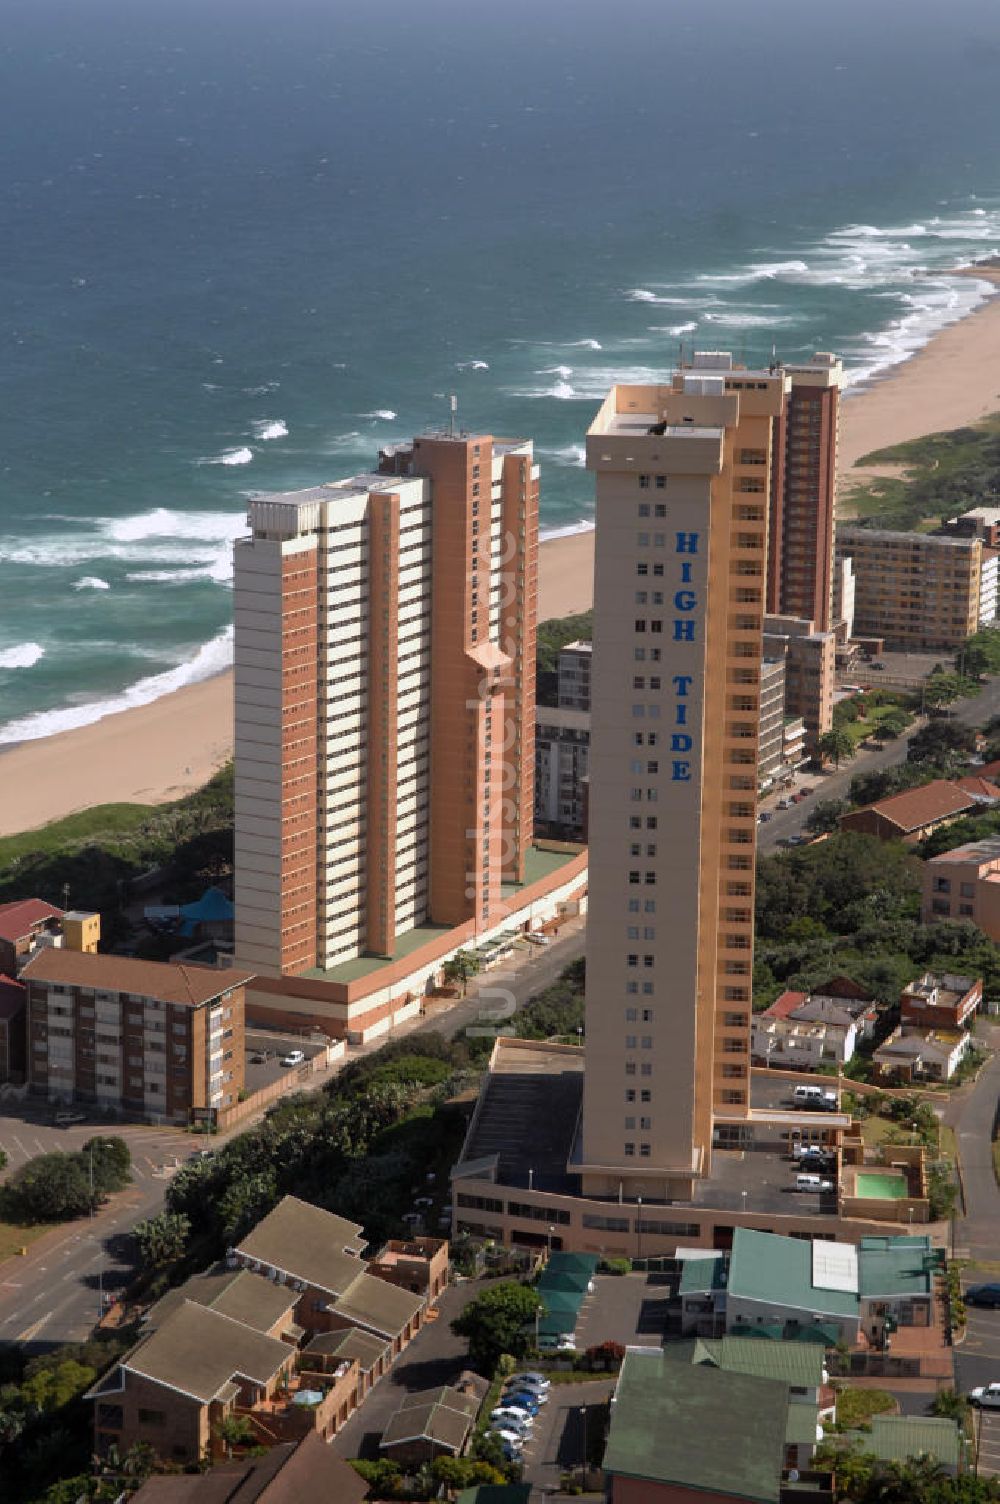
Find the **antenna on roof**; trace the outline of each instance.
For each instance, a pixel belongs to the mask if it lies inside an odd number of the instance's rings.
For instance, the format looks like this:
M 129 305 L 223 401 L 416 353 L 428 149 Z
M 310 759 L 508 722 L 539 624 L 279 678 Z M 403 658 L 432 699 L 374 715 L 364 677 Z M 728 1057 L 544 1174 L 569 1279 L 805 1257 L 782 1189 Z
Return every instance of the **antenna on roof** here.
M 457 394 L 451 394 L 449 399 L 450 403 L 450 417 L 449 436 L 455 438 L 455 421 L 457 410 Z
M 776 352 L 776 343 L 773 339 L 772 344 L 770 367 L 770 372 L 773 374 L 777 367 L 778 363 Z

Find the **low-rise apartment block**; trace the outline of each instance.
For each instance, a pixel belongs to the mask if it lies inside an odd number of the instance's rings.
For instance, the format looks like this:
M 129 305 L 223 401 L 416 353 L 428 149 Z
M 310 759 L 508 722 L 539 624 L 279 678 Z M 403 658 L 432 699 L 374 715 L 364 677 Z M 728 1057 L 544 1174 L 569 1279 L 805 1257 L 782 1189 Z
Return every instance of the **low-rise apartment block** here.
M 20 1084 L 25 1080 L 26 1062 L 26 989 L 22 983 L 0 973 L 0 1084 L 10 1082 Z
M 921 918 L 923 923 L 953 920 L 973 922 L 994 941 L 1000 940 L 1000 836 L 964 844 L 930 859 L 924 864 Z
M 755 1063 L 811 1070 L 821 1065 L 843 1066 L 853 1058 L 860 1030 L 857 1019 L 839 999 L 790 991 L 783 993 L 767 1010 L 753 1017 L 751 1048 Z
M 150 1445 L 162 1460 L 193 1464 L 223 1453 L 222 1426 L 231 1419 L 244 1419 L 261 1446 L 298 1440 L 313 1433 L 328 1441 L 350 1416 L 417 1327 L 442 1284 L 440 1262 L 447 1264 L 447 1244 L 430 1238 L 401 1248 L 390 1245 L 371 1266 L 363 1259 L 363 1231 L 357 1224 L 288 1196 L 227 1256 L 227 1263 L 193 1279 L 163 1298 L 148 1314 L 144 1338 L 88 1392 L 95 1405 L 95 1451 L 104 1456 L 113 1444 L 121 1454 L 140 1442 Z M 423 1294 L 392 1283 L 369 1270 L 382 1266 L 404 1266 Z
M 561 708 L 589 711 L 591 707 L 591 678 L 593 642 L 578 640 L 566 645 L 560 650 L 558 660 L 558 703 Z
M 928 972 L 909 984 L 901 993 L 900 1002 L 902 1023 L 925 1027 L 956 1030 L 971 1024 L 983 998 L 983 979 L 951 974 L 936 975 Z
M 819 738 L 831 729 L 836 661 L 836 634 L 832 631 L 817 631 L 812 620 L 788 616 L 769 615 L 764 618 L 764 658 L 783 657 L 785 666 L 785 685 L 784 708 L 786 717 L 800 718 L 804 725 L 806 751 L 813 753 Z
M 80 1100 L 159 1123 L 212 1122 L 220 1110 L 234 1105 L 244 1084 L 244 991 L 250 973 L 174 963 L 161 963 L 47 946 L 37 949 L 20 974 L 27 991 L 28 1027 L 28 1078 L 32 1090 L 54 1101 Z
M 980 626 L 983 544 L 979 539 L 847 526 L 837 530 L 837 555 L 851 557 L 855 580 L 855 636 L 881 636 L 889 647 L 916 650 L 955 650 Z
M 236 1458 L 204 1473 L 153 1474 L 131 1498 L 134 1504 L 334 1504 L 361 1504 L 368 1496 L 368 1485 L 343 1458 L 338 1458 L 316 1433 L 311 1432 L 299 1442 L 278 1443 L 267 1452 Z
M 573 839 L 586 840 L 587 812 L 587 788 L 590 748 L 590 709 L 539 706 L 536 711 L 535 748 L 535 825 Z

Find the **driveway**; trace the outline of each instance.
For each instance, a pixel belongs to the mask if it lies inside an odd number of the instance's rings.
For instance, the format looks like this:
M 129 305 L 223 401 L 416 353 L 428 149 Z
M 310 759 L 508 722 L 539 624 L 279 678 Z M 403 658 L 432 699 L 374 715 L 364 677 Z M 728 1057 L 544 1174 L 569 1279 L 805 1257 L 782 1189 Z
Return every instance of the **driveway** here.
M 447 1288 L 439 1302 L 437 1318 L 421 1329 L 390 1370 L 376 1384 L 359 1408 L 329 1443 L 334 1451 L 343 1458 L 377 1458 L 381 1435 L 398 1408 L 404 1393 L 429 1389 L 452 1382 L 468 1365 L 466 1339 L 453 1336 L 449 1324 L 484 1287 L 487 1281 L 470 1281 Z
M 548 1401 L 538 1415 L 532 1436 L 523 1449 L 524 1479 L 539 1493 L 557 1490 L 563 1471 L 582 1468 L 586 1446 L 591 1443 L 595 1428 L 604 1426 L 606 1419 L 605 1407 L 616 1381 L 610 1377 L 606 1380 L 551 1384 Z
M 585 1299 L 576 1330 L 577 1349 L 581 1351 L 606 1341 L 614 1341 L 628 1346 L 641 1345 L 660 1346 L 667 1322 L 667 1310 L 671 1293 L 671 1280 L 667 1275 L 634 1273 L 626 1276 L 595 1275 L 595 1291 Z

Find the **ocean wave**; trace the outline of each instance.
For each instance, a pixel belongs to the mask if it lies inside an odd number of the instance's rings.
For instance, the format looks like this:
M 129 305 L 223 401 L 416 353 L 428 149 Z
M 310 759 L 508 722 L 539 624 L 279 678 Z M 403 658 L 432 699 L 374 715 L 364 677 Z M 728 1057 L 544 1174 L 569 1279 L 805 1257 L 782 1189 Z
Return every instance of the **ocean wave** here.
M 859 343 L 844 346 L 846 365 L 845 384 L 854 386 L 869 380 L 906 361 L 924 347 L 938 332 L 966 316 L 996 293 L 992 283 L 972 279 L 950 279 L 928 280 L 922 293 L 900 294 L 901 300 L 909 311 L 875 331 L 864 335 Z
M 698 327 L 697 321 L 689 321 L 682 323 L 673 325 L 661 326 L 647 326 L 651 332 L 665 333 L 671 336 L 676 337 L 695 331 Z
M 160 507 L 124 518 L 92 518 L 87 531 L 67 536 L 12 538 L 0 548 L 0 561 L 46 569 L 63 569 L 106 564 L 110 561 L 148 571 L 150 566 L 164 565 L 163 574 L 173 582 L 179 569 L 192 569 L 191 578 L 207 578 L 223 584 L 232 579 L 232 542 L 246 531 L 245 512 L 188 512 Z M 75 588 L 109 588 L 99 575 L 93 574 L 73 582 Z
M 789 314 L 781 315 L 753 313 L 745 310 L 734 309 L 730 311 L 706 312 L 703 316 L 703 321 L 720 326 L 738 328 L 763 328 L 767 329 L 799 323 L 798 317 Z
M 489 370 L 489 363 L 480 359 L 474 359 L 472 360 L 456 362 L 456 369 L 461 370 Z
M 585 338 L 578 340 L 569 342 L 569 348 L 580 348 L 589 349 L 595 351 L 599 351 L 603 348 L 601 344 L 598 340 L 591 338 Z
M 153 538 L 197 539 L 211 542 L 232 540 L 247 529 L 243 513 L 191 511 L 158 507 L 146 512 L 119 519 L 109 518 L 96 519 L 104 535 L 116 543 L 128 543 Z
M 141 679 L 116 696 L 29 715 L 0 727 L 0 744 L 8 744 L 41 738 L 94 723 L 109 716 L 150 703 L 178 689 L 213 676 L 228 667 L 232 663 L 233 627 L 228 625 L 221 633 L 198 649 L 194 656 L 168 670 Z
M 541 369 L 535 374 L 544 375 L 554 375 L 558 377 L 563 381 L 568 381 L 573 373 L 573 368 L 565 365 L 557 365 L 557 366 Z
M 242 390 L 244 395 L 253 396 L 264 396 L 279 388 L 281 384 L 280 381 L 272 381 L 257 385 L 243 388 Z
M 581 443 L 572 443 L 567 445 L 549 448 L 540 448 L 539 453 L 547 459 L 555 463 L 580 467 L 584 465 L 585 459 L 585 445 Z
M 109 582 L 100 577 L 87 575 L 82 577 L 74 583 L 74 590 L 95 590 L 102 591 L 110 589 Z
M 573 523 L 548 528 L 542 527 L 539 532 L 539 542 L 546 542 L 561 538 L 592 532 L 595 530 L 595 521 L 582 519 Z
M 34 642 L 25 642 L 6 649 L 0 649 L 0 669 L 21 669 L 33 667 L 45 654 L 45 648 Z
M 399 415 L 393 410 L 384 408 L 370 411 L 359 414 L 361 417 L 372 420 L 395 421 Z
M 224 451 L 216 456 L 202 458 L 196 463 L 206 465 L 240 466 L 251 463 L 254 457 L 253 450 L 248 446 L 240 446 Z
M 281 419 L 262 419 L 254 421 L 252 425 L 255 437 L 258 441 L 265 442 L 286 437 L 289 432 L 286 422 Z

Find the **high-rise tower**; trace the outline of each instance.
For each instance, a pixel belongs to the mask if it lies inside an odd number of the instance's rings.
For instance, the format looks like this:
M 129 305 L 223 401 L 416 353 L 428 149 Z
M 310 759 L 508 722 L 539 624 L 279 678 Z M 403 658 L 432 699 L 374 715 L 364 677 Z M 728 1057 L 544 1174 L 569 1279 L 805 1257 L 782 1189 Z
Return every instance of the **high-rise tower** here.
M 530 442 L 496 440 L 488 435 L 429 434 L 381 454 L 378 472 L 249 503 L 250 537 L 236 548 L 236 951 L 241 960 L 265 977 L 322 973 L 361 955 L 393 957 L 402 935 L 425 923 L 488 929 L 502 919 L 501 883 L 522 881 L 532 827 L 538 485 Z
M 830 353 L 817 353 L 809 363 L 781 367 L 789 382 L 785 406 L 775 423 L 774 460 L 771 477 L 767 588 L 767 613 L 811 621 L 815 632 L 827 632 L 833 625 L 833 592 L 836 473 L 839 429 L 839 400 L 843 374 L 841 360 Z
M 587 1051 L 580 1170 L 584 1194 L 685 1198 L 710 1167 L 714 1121 L 748 1116 L 759 690 L 772 439 L 789 383 L 783 371 L 734 370 L 729 355 L 701 354 L 667 386 L 615 386 L 587 434 L 587 464 L 596 477 L 596 547 L 590 779 L 590 887 L 587 948 Z

